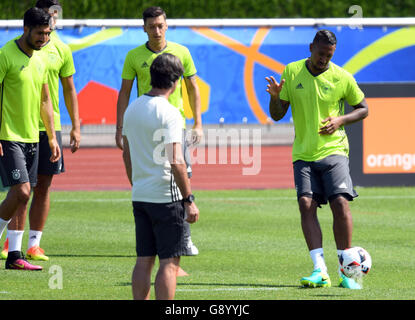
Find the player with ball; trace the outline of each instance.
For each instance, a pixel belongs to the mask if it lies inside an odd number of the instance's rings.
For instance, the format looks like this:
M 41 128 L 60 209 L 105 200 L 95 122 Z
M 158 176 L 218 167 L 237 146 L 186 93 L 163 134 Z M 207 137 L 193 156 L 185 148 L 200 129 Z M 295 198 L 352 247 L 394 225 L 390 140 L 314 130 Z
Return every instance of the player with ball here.
M 338 257 L 342 257 L 344 250 L 352 246 L 352 230 L 353 224 L 349 204 L 357 195 L 354 189 L 350 175 L 348 158 L 349 146 L 344 126 L 364 119 L 368 114 L 368 107 L 363 93 L 350 73 L 330 61 L 335 51 L 337 42 L 335 35 L 329 30 L 318 30 L 310 47 L 311 57 L 288 64 L 282 74 L 280 84 L 272 77 L 267 77 L 268 84 L 267 91 L 270 95 L 269 109 L 271 117 L 277 121 L 284 117 L 290 105 L 295 129 L 295 138 L 292 152 L 295 183 L 301 219 L 302 230 L 315 268 L 310 276 L 303 277 L 300 281 L 304 287 L 329 287 L 331 284 L 324 258 L 322 244 L 322 234 L 317 215 L 317 209 L 328 202 L 333 214 L 333 229 Z M 340 286 L 351 289 L 360 289 L 361 285 L 355 279 L 345 276 L 339 264 Z M 355 109 L 346 114 L 344 112 L 344 100 Z

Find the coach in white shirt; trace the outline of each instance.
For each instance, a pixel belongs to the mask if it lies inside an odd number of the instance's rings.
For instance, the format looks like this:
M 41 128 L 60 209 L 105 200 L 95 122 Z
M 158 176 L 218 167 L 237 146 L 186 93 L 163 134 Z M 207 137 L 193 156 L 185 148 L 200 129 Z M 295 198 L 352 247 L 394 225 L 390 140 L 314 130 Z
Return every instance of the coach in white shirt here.
M 156 299 L 174 299 L 176 284 L 176 275 L 179 268 L 180 256 L 186 254 L 186 248 L 183 235 L 183 220 L 193 223 L 199 219 L 199 211 L 194 201 L 182 150 L 182 118 L 178 110 L 168 102 L 168 98 L 175 88 L 183 73 L 183 67 L 178 57 L 165 53 L 157 57 L 153 62 L 150 68 L 152 90 L 141 96 L 129 105 L 124 115 L 123 137 L 124 141 L 123 158 L 127 174 L 132 186 L 132 198 L 136 229 L 136 242 L 137 260 L 132 277 L 133 299 L 150 299 L 151 275 L 157 254 L 160 261 L 160 265 L 155 281 L 155 289 Z

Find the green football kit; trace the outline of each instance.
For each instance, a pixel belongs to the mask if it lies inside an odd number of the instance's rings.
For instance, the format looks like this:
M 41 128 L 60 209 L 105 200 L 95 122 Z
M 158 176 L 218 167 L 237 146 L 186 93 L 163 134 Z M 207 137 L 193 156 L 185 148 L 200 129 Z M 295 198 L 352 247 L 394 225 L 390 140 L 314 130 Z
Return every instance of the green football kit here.
M 48 68 L 48 83 L 51 100 L 53 106 L 54 118 L 54 126 L 56 131 L 60 131 L 61 127 L 59 103 L 59 85 L 60 77 L 67 77 L 72 76 L 75 72 L 75 67 L 71 50 L 68 45 L 67 45 L 61 41 L 55 31 L 50 34 L 50 41 L 41 49 L 41 53 L 45 56 L 45 60 Z M 40 121 L 39 128 L 40 126 L 40 131 L 47 131 L 42 121 Z
M 17 40 L 13 39 L 6 43 L 0 50 L 0 81 L 1 85 L 0 94 L 1 112 L 0 135 L 0 140 L 13 141 L 27 143 L 35 143 L 39 141 L 40 106 L 41 104 L 42 86 L 47 83 L 47 71 L 43 56 L 40 51 L 34 51 L 30 58 L 18 45 Z
M 328 117 L 337 117 L 344 114 L 344 101 L 353 106 L 357 105 L 364 99 L 364 95 L 351 74 L 342 68 L 331 62 L 328 69 L 319 75 L 315 76 L 309 71 L 306 65 L 306 58 L 287 65 L 281 76 L 285 81 L 280 95 L 280 99 L 290 102 L 295 131 L 295 136 L 292 153 L 293 163 L 297 160 L 310 161 L 316 161 L 334 154 L 348 156 L 349 150 L 349 145 L 344 126 L 341 127 L 332 134 L 324 135 L 319 134 L 319 129 L 326 124 L 321 122 Z
M 331 134 L 319 134 L 320 128 L 327 124 L 322 121 L 329 117 L 338 117 L 344 115 L 344 101 L 354 107 L 363 101 L 364 95 L 351 74 L 335 64 L 330 62 L 327 70 L 317 75 L 311 73 L 306 64 L 307 58 L 287 65 L 281 76 L 285 81 L 279 96 L 281 100 L 288 101 L 291 106 L 295 132 L 295 137 L 292 152 L 294 179 L 298 203 L 303 198 L 311 198 L 320 207 L 341 197 L 347 201 L 351 201 L 358 196 L 353 186 L 349 168 L 349 145 L 344 126 L 339 128 Z M 323 256 L 323 249 L 317 247 L 309 251 L 314 263 L 314 270 L 310 276 L 301 278 L 301 285 L 307 287 L 330 287 L 331 283 L 323 257 L 318 265 L 316 255 Z M 310 236 L 305 235 L 306 242 Z M 342 286 L 346 287 L 342 281 Z
M 190 53 L 186 47 L 176 43 L 168 41 L 166 47 L 162 50 L 158 52 L 154 52 L 149 48 L 147 43 L 129 51 L 126 57 L 122 73 L 122 79 L 129 80 L 137 79 L 137 93 L 139 97 L 151 90 L 151 84 L 150 67 L 155 58 L 162 53 L 169 53 L 178 57 L 183 65 L 184 69 L 183 77 L 189 77 L 196 74 L 196 68 Z M 179 109 L 184 121 L 184 128 L 185 126 L 185 117 L 182 94 L 182 84 L 180 80 L 175 91 L 170 96 L 168 100 L 174 106 Z

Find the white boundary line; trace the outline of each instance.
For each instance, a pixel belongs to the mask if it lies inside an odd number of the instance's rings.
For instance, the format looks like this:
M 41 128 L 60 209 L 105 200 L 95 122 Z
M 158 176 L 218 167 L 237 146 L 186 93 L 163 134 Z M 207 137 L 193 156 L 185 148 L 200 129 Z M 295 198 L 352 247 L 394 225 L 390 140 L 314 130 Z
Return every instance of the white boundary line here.
M 254 200 L 262 201 L 291 200 L 289 201 L 296 200 L 296 197 L 231 197 L 227 198 L 223 197 L 221 198 L 199 198 L 198 201 L 212 201 L 210 200 L 217 201 L 256 201 Z M 109 202 L 124 202 L 131 201 L 131 198 L 101 199 L 80 199 L 74 198 L 76 199 L 51 199 L 52 202 L 96 202 L 100 203 L 100 202 L 104 203 Z M 378 196 L 360 196 L 356 199 L 368 200 L 379 199 L 391 200 L 406 199 L 415 199 L 415 195 L 380 195 Z
M 220 288 L 216 287 L 218 288 L 193 288 L 195 289 L 189 288 L 190 289 L 184 288 L 176 288 L 176 291 L 185 292 L 217 292 L 242 291 L 275 291 L 287 289 L 288 288 L 278 287 L 260 287 L 256 288 L 252 287 L 246 287 L 226 288 Z

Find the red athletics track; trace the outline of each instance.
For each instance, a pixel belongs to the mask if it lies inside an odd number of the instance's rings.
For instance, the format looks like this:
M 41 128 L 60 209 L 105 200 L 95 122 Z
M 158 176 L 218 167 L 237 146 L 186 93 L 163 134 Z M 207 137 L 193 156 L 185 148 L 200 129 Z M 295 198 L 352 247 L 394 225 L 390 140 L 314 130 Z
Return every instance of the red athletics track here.
M 194 175 L 191 180 L 192 188 L 196 190 L 255 189 L 286 188 L 294 188 L 293 171 L 291 161 L 291 146 L 261 146 L 261 155 L 254 162 L 261 169 L 257 175 L 243 175 L 243 168 L 251 168 L 253 163 L 243 164 L 241 159 L 239 164 L 200 164 L 204 160 L 200 160 L 192 166 Z M 66 172 L 55 177 L 52 184 L 53 190 L 92 190 L 129 190 L 130 186 L 126 176 L 122 160 L 122 151 L 116 148 L 81 148 L 75 154 L 71 154 L 70 150 L 65 148 L 64 155 Z M 205 162 L 208 162 L 208 154 L 211 150 L 205 149 Z M 231 152 L 229 148 L 227 163 L 231 163 Z M 249 155 L 253 156 L 251 148 Z M 219 150 L 215 156 L 219 157 Z M 203 159 L 199 154 L 198 159 Z

